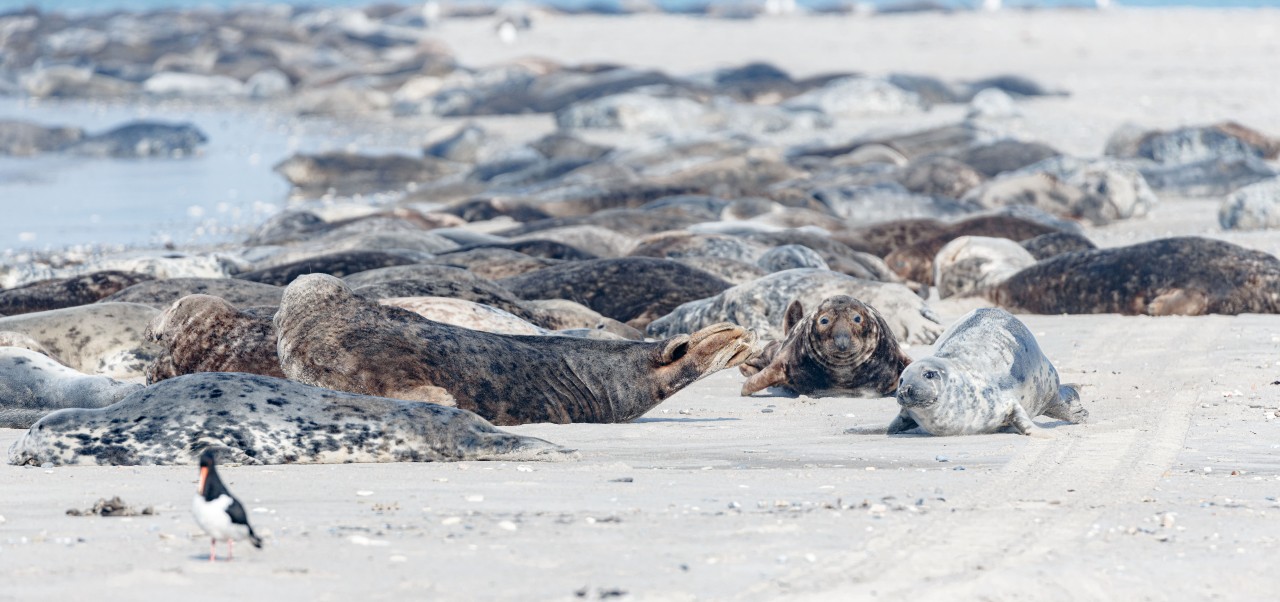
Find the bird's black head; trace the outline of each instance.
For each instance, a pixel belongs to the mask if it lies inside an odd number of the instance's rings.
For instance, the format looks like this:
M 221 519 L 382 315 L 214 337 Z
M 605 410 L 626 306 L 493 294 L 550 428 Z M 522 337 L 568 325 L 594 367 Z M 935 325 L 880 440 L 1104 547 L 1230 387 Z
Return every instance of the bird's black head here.
M 211 448 L 207 448 L 201 453 L 199 462 L 200 468 L 213 468 L 216 464 L 216 452 Z

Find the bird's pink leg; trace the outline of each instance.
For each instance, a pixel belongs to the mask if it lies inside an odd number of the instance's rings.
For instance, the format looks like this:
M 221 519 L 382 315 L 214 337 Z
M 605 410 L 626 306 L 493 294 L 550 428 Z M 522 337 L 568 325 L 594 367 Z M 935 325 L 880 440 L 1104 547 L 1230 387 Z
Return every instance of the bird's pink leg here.
M 216 558 L 215 546 L 216 544 L 216 539 L 211 538 L 211 542 L 209 560 L 210 562 L 214 562 Z
M 230 538 L 228 540 L 229 549 L 227 561 L 231 561 L 233 558 L 234 540 Z

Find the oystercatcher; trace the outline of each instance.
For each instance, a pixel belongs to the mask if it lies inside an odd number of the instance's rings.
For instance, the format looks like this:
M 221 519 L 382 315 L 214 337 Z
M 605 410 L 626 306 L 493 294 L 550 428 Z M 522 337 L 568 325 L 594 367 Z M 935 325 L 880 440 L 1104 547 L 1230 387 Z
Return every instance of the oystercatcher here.
M 250 526 L 243 506 L 224 486 L 216 471 L 216 456 L 213 449 L 205 449 L 200 458 L 198 493 L 193 497 L 192 509 L 196 522 L 211 538 L 209 561 L 216 560 L 215 546 L 218 539 L 225 539 L 228 543 L 228 560 L 233 559 L 234 539 L 247 539 L 257 548 L 262 548 L 262 542 Z

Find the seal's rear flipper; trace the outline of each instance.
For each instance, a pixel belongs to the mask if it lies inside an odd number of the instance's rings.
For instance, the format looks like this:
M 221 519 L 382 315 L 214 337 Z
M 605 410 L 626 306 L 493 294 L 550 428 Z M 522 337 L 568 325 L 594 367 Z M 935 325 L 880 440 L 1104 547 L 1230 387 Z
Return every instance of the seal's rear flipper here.
M 1057 401 L 1044 410 L 1043 414 L 1058 419 L 1077 424 L 1086 422 L 1089 414 L 1080 401 L 1079 392 L 1079 385 L 1071 384 L 1062 384 L 1059 388 Z

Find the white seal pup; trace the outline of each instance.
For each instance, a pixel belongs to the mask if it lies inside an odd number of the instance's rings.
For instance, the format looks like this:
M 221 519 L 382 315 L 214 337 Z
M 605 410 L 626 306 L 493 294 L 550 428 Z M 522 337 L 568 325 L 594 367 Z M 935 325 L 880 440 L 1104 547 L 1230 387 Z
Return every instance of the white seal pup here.
M 575 453 L 543 440 L 502 431 L 474 413 L 435 404 L 379 398 L 329 390 L 267 376 L 236 373 L 197 373 L 169 379 L 141 390 L 108 407 L 97 409 L 68 409 L 51 413 L 34 424 L 8 451 L 11 465 L 192 465 L 197 451 L 210 446 L 226 447 L 224 459 L 244 464 L 391 462 L 479 460 L 555 460 L 575 458 Z
M 28 428 L 41 417 L 53 411 L 65 408 L 97 408 L 109 405 L 142 388 L 141 385 L 122 382 L 103 376 L 92 376 L 75 371 L 40 353 L 19 347 L 2 347 L 0 351 L 0 428 Z
M 902 372 L 896 392 L 901 414 L 888 426 L 888 434 L 895 434 L 919 427 L 933 435 L 942 436 L 994 433 L 1008 426 L 1021 434 L 1031 434 L 1038 428 L 1030 418 L 1045 415 L 1074 423 L 1083 423 L 1089 417 L 1074 386 L 1060 384 L 1056 370 L 1040 350 L 1034 337 L 1024 324 L 1011 314 L 999 308 L 981 308 L 969 313 L 949 329 L 939 340 L 934 355 L 914 361 Z

